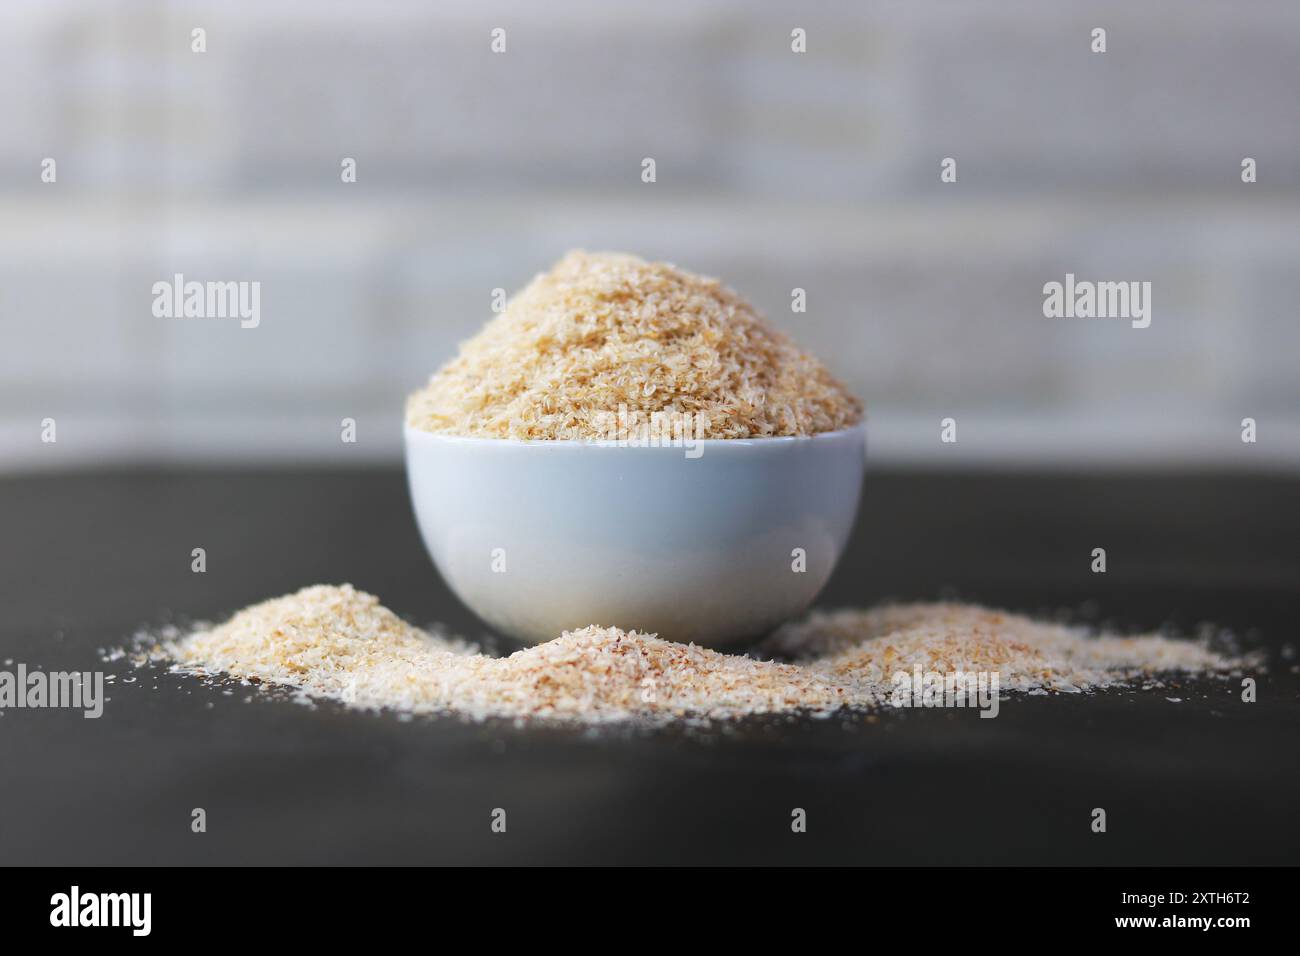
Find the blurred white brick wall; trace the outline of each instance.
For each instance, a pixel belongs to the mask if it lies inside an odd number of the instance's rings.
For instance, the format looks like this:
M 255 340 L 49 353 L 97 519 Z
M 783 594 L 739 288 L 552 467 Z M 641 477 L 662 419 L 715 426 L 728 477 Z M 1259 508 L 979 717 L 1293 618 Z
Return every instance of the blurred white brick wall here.
M 569 247 L 624 248 L 724 277 L 831 364 L 867 399 L 877 460 L 1300 463 L 1300 325 L 1293 317 L 1300 286 L 1300 123 L 1300 4 L 1229 4 L 853 3 L 504 3 L 88 3 L 11 1 L 0 11 L 0 468 L 128 459 L 389 459 L 399 452 L 401 400 L 487 318 L 491 288 L 516 289 Z M 1069 272 L 1083 278 L 1151 281 L 1155 320 L 1140 332 L 1120 320 L 1043 319 L 1041 285 Z M 150 285 L 173 275 L 262 282 L 262 325 L 152 317 Z M 938 444 L 938 418 L 959 419 L 958 445 Z M 1258 447 L 1236 441 L 1244 416 L 1261 421 Z M 340 418 L 359 420 L 358 446 L 338 441 Z M 958 158 L 958 184 L 938 183 L 939 160 Z M 1239 183 L 1241 157 L 1258 159 L 1261 182 Z M 1091 27 L 1107 28 L 1109 53 L 1088 53 Z M 58 420 L 59 446 L 39 443 L 40 420 Z M 789 313 L 791 287 L 808 289 L 808 314 Z M 488 33 L 506 27 L 508 54 L 489 54 Z M 358 159 L 359 182 L 339 182 L 342 157 Z M 192 27 L 207 29 L 208 53 L 188 52 Z M 641 157 L 657 159 L 658 183 L 639 182 Z M 58 184 L 38 180 L 44 156 L 58 159 Z M 791 54 L 788 34 L 807 29 L 809 53 Z

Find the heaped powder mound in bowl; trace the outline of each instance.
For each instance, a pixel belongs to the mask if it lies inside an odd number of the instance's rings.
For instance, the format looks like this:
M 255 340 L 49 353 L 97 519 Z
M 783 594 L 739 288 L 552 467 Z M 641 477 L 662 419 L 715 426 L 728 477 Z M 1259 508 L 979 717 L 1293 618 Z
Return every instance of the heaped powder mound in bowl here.
M 630 415 L 672 414 L 703 422 L 703 437 L 719 439 L 809 435 L 842 429 L 862 420 L 862 404 L 818 361 L 772 327 L 749 304 L 718 281 L 626 254 L 572 252 L 530 284 L 421 389 L 408 399 L 406 424 L 433 433 L 489 438 L 598 440 L 607 437 L 602 418 L 625 408 Z

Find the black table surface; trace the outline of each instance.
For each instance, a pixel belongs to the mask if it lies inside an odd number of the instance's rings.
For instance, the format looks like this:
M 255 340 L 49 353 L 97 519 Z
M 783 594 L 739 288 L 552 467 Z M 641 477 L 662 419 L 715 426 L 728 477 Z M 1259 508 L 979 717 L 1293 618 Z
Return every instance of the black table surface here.
M 871 473 L 851 547 L 818 604 L 859 606 L 885 599 L 957 598 L 1124 628 L 1224 628 L 1272 655 L 1255 703 L 1242 702 L 1240 682 L 1186 681 L 1168 689 L 1012 699 L 992 721 L 971 711 L 923 710 L 827 719 L 760 719 L 698 731 L 585 731 L 358 713 L 330 704 L 308 707 L 255 687 L 209 687 L 183 676 L 100 661 L 99 651 L 174 616 L 212 618 L 310 583 L 351 581 L 418 623 L 438 622 L 474 638 L 484 629 L 442 585 L 419 542 L 400 470 L 115 471 L 0 478 L 0 659 L 50 670 L 104 670 L 117 676 L 100 720 L 67 709 L 0 711 L 0 864 L 449 863 L 1272 864 L 1300 862 L 1300 687 L 1291 655 L 1300 613 L 1300 480 L 1286 475 Z M 1107 573 L 1089 570 L 1094 547 L 1107 550 Z M 206 548 L 207 572 L 190 571 L 194 547 Z M 791 832 L 791 811 L 806 810 L 807 832 Z M 206 811 L 207 832 L 191 832 L 192 810 Z M 1092 833 L 1092 810 L 1107 813 L 1107 832 Z M 506 833 L 490 830 L 495 808 L 506 810 Z

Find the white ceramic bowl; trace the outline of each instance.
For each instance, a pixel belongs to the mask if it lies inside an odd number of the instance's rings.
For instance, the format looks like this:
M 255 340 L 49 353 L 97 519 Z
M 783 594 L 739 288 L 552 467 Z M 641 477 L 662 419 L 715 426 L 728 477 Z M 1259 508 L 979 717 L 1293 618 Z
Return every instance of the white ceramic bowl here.
M 596 624 L 657 633 L 666 639 L 718 646 L 753 640 L 804 610 L 825 584 L 841 554 L 854 521 L 863 478 L 865 433 L 860 427 L 815 436 L 701 441 L 699 457 L 690 458 L 681 447 L 628 447 L 571 441 L 518 441 L 437 435 L 405 427 L 409 488 L 422 537 L 440 573 L 459 598 L 493 628 L 531 643 L 552 639 L 565 630 Z

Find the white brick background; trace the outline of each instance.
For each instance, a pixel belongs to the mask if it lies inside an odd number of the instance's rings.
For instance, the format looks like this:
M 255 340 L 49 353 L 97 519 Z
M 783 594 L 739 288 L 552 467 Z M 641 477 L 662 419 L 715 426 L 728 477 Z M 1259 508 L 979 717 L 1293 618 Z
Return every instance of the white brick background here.
M 869 402 L 872 454 L 877 461 L 1300 464 L 1300 268 L 1300 4 L 1258 3 L 817 3 L 733 2 L 541 3 L 87 3 L 8 1 L 0 19 L 0 469 L 128 460 L 393 459 L 399 452 L 401 400 L 488 317 L 491 288 L 515 289 L 570 247 L 623 248 L 722 276 L 836 368 Z M 1151 329 L 1133 331 L 1124 320 L 1045 320 L 1040 287 L 1070 271 L 1082 278 L 1150 280 L 1155 304 Z M 178 271 L 191 278 L 261 281 L 262 325 L 152 317 L 150 286 Z M 939 445 L 938 419 L 958 418 L 959 444 Z M 1237 441 L 1242 417 L 1260 420 L 1259 446 Z M 1108 28 L 1109 53 L 1088 53 L 1091 27 Z M 358 446 L 338 441 L 340 418 L 359 420 Z M 958 184 L 938 183 L 941 157 L 958 158 Z M 1261 182 L 1240 184 L 1239 161 L 1257 158 Z M 808 289 L 808 314 L 789 313 L 791 287 Z M 40 420 L 59 421 L 58 446 L 39 443 Z M 339 182 L 341 157 L 358 159 L 359 183 Z M 508 29 L 508 53 L 488 53 L 493 26 Z M 808 54 L 788 52 L 793 26 L 808 30 Z M 191 27 L 208 30 L 208 53 L 189 53 Z M 641 157 L 657 159 L 658 183 L 639 182 Z M 39 182 L 44 156 L 58 159 L 59 183 Z

